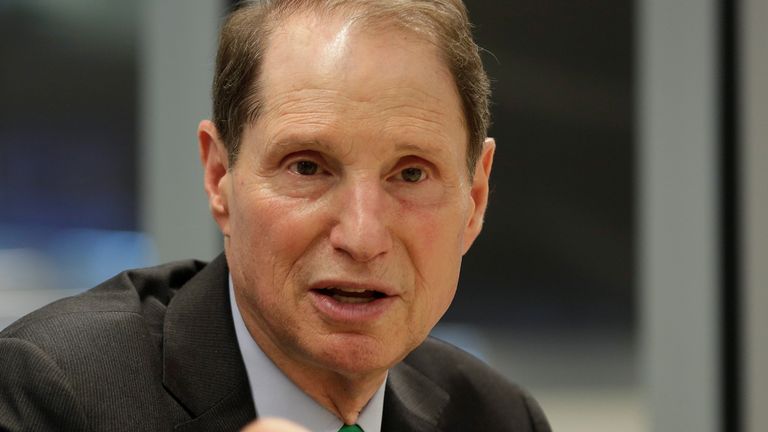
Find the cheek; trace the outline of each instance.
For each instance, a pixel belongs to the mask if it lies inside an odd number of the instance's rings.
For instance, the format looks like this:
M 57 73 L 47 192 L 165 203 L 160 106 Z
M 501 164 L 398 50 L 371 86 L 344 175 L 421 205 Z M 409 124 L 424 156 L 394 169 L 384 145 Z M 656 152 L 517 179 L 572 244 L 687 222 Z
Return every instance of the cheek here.
M 467 221 L 467 208 L 461 200 L 456 199 L 455 201 L 445 202 L 432 206 L 422 206 L 406 203 L 401 203 L 398 221 L 408 221 L 410 226 L 409 233 L 405 237 L 409 239 L 413 248 L 419 252 L 415 255 L 422 257 L 426 262 L 422 265 L 456 265 L 456 257 L 460 260 Z
M 230 243 L 234 259 L 239 259 L 238 268 L 242 269 L 242 278 L 246 284 L 260 291 L 269 288 L 273 291 L 271 299 L 290 297 L 296 290 L 298 262 L 307 254 L 317 236 L 319 225 L 312 217 L 312 210 L 304 207 L 297 200 L 283 197 L 257 195 L 255 194 L 240 200 L 232 218 Z
M 454 297 L 458 280 L 461 257 L 464 219 L 458 209 L 454 209 L 436 213 L 428 212 L 419 212 L 414 215 L 414 227 L 408 237 L 410 241 L 406 246 L 412 258 L 418 279 L 416 292 L 418 307 L 424 315 L 423 319 L 432 325 L 444 314 Z

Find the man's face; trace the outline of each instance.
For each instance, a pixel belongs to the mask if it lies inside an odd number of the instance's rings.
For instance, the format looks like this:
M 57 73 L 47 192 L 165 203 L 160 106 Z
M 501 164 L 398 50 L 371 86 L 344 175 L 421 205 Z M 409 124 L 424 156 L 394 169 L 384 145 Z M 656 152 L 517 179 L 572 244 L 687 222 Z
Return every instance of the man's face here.
M 237 162 L 229 171 L 211 168 L 211 156 L 224 161 L 223 148 L 211 131 L 210 150 L 202 146 L 212 210 L 227 239 L 225 248 L 239 306 L 253 338 L 271 355 L 348 375 L 387 369 L 422 342 L 454 298 L 462 256 L 479 233 L 487 196 L 487 181 L 494 145 L 487 142 L 474 178 L 470 178 L 466 165 L 467 133 L 460 101 L 453 79 L 433 46 L 405 32 L 395 30 L 367 32 L 349 27 L 343 20 L 320 21 L 307 15 L 292 18 L 270 38 L 260 81 L 264 107 L 257 121 L 245 129 Z

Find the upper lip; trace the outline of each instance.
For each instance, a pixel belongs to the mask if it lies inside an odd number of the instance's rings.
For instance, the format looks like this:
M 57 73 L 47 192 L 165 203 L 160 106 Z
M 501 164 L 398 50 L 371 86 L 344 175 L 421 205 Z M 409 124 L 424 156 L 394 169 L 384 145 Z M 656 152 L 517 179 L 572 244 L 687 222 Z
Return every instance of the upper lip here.
M 392 286 L 378 281 L 368 281 L 340 279 L 325 279 L 312 283 L 310 286 L 310 290 L 334 288 L 343 290 L 346 289 L 358 291 L 366 290 L 379 292 L 387 296 L 392 296 L 399 295 L 399 290 Z

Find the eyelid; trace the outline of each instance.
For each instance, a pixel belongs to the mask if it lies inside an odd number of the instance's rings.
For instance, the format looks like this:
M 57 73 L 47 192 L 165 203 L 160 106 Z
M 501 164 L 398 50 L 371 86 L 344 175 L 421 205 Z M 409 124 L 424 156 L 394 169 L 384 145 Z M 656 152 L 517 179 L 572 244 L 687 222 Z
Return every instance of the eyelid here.
M 282 165 L 290 165 L 302 161 L 309 161 L 317 163 L 318 165 L 325 166 L 327 165 L 326 160 L 321 155 L 316 152 L 312 151 L 297 151 L 299 152 L 294 152 L 285 156 L 282 161 Z

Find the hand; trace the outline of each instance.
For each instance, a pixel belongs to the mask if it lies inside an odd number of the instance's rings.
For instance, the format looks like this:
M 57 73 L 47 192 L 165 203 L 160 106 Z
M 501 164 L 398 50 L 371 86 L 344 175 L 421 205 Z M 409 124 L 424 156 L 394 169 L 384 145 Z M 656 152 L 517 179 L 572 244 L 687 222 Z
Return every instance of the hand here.
M 310 432 L 309 430 L 295 423 L 279 418 L 263 418 L 255 421 L 245 427 L 241 432 Z

